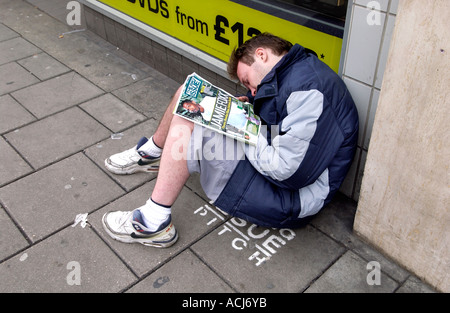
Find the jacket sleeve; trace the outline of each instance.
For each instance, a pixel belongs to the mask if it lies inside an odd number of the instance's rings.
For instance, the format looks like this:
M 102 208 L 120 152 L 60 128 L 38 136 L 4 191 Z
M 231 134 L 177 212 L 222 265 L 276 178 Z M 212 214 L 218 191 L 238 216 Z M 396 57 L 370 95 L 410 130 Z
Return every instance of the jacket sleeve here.
M 273 180 L 275 184 L 286 187 L 283 182 L 292 176 L 297 171 L 304 159 L 317 128 L 317 122 L 323 111 L 323 104 L 324 98 L 322 93 L 313 89 L 313 90 L 293 92 L 288 98 L 286 102 L 287 114 L 285 118 L 281 121 L 280 125 L 270 131 L 272 138 L 270 143 L 264 135 L 260 135 L 257 146 L 246 146 L 246 155 L 250 162 L 257 171 Z

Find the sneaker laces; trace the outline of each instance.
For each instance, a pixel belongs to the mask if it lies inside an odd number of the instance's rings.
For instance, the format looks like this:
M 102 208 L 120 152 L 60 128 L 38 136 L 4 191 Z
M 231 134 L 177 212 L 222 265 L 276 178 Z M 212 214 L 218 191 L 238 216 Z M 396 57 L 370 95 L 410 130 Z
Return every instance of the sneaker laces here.
M 132 161 L 137 161 L 140 159 L 140 155 L 138 153 L 135 146 L 132 148 L 127 150 L 120 154 L 120 158 L 123 160 L 127 161 L 130 159 L 134 160 Z
M 122 212 L 122 216 L 116 218 L 117 223 L 119 227 L 120 228 L 124 228 L 126 225 L 125 224 L 130 221 L 130 217 L 133 213 L 133 211 L 128 211 L 130 212 Z M 130 225 L 132 228 L 131 224 L 130 222 Z

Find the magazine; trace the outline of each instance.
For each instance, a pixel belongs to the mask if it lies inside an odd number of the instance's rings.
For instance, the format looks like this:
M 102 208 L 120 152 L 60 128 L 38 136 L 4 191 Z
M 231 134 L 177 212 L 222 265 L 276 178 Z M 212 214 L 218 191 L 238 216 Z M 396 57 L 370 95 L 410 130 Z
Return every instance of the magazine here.
M 195 73 L 191 73 L 187 78 L 183 86 L 182 92 L 173 113 L 177 115 L 230 137 L 248 144 L 256 146 L 261 124 L 260 118 L 254 114 L 253 105 L 247 102 L 243 102 L 222 89 L 213 85 Z

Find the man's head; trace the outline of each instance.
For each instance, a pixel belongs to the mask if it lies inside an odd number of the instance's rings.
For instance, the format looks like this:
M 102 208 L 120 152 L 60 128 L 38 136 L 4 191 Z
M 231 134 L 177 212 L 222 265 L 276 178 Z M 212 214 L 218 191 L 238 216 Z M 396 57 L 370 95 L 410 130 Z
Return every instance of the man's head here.
M 254 96 L 256 93 L 256 89 L 261 81 L 287 52 L 291 49 L 292 45 L 291 43 L 283 39 L 268 33 L 263 33 L 253 37 L 232 52 L 228 65 L 228 74 L 234 79 L 239 79 L 244 86 L 250 90 Z
M 182 106 L 182 107 L 191 113 L 196 113 L 205 111 L 204 110 L 202 106 L 192 100 L 185 100 L 181 102 Z

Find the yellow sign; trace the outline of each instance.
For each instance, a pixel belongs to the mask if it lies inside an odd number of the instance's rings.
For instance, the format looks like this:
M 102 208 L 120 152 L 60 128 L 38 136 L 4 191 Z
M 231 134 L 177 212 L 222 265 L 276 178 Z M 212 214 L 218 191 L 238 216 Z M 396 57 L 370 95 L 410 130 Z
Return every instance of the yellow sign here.
M 201 1 L 187 0 L 97 0 L 144 23 L 195 47 L 227 63 L 233 49 L 254 35 L 263 32 L 269 32 L 292 42 L 297 43 L 316 52 L 320 59 L 337 72 L 339 67 L 342 39 L 259 11 L 228 0 Z

